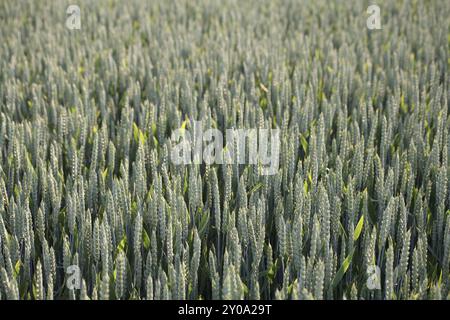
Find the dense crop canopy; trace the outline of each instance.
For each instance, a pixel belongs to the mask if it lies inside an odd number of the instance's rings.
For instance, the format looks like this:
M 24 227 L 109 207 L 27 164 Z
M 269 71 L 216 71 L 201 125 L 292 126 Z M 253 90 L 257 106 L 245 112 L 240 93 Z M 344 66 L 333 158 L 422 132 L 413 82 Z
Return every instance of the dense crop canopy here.
M 370 31 L 366 25 L 368 1 L 201 0 L 157 1 L 79 0 L 81 30 L 66 28 L 66 1 L 0 0 L 0 299 L 444 299 L 450 296 L 450 271 L 450 100 L 450 2 L 446 0 L 379 1 L 382 29 Z M 263 175 L 259 163 L 176 164 L 171 161 L 171 133 L 180 128 L 193 131 L 193 122 L 201 120 L 204 126 L 225 133 L 229 128 L 278 130 L 280 134 L 279 166 L 274 174 Z

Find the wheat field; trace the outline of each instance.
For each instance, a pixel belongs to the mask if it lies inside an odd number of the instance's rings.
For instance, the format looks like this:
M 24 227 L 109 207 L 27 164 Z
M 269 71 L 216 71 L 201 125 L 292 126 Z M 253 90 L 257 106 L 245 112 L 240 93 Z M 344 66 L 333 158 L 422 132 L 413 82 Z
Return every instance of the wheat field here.
M 450 1 L 441 0 L 379 0 L 381 29 L 371 30 L 366 26 L 368 1 L 244 0 L 86 1 L 3 0 L 0 9 L 0 299 L 42 300 L 151 299 L 337 299 L 450 299 L 450 100 Z M 280 130 L 279 166 L 274 174 L 261 174 L 261 164 L 240 163 L 208 164 L 203 162 L 180 165 L 171 162 L 172 133 L 179 128 L 190 130 L 199 119 L 206 126 L 224 132 L 230 128 Z M 79 5 L 80 29 L 68 29 L 66 8 L 71 4 Z

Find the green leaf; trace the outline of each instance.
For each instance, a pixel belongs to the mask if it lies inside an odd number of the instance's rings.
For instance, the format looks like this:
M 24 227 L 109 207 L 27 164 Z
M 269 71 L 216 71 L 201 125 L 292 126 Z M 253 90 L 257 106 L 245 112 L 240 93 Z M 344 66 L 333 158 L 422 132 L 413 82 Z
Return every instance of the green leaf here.
M 347 239 L 348 238 L 347 233 L 344 227 L 341 222 L 342 221 L 339 221 L 339 225 L 341 233 L 341 235 L 345 238 L 343 239 Z
M 184 177 L 184 181 L 183 194 L 187 194 L 186 193 L 188 190 L 189 183 L 188 178 L 188 174 L 185 174 Z
M 339 283 L 348 269 L 352 260 L 354 253 L 354 248 L 353 248 L 349 255 L 346 258 L 336 274 L 334 278 L 332 283 L 332 287 L 335 288 Z M 361 233 L 363 227 L 364 221 L 364 215 L 362 215 L 355 229 L 353 239 L 356 241 L 359 237 Z M 345 234 L 345 229 L 344 232 Z
M 106 168 L 101 174 L 103 181 L 104 181 L 106 177 L 108 172 L 108 168 Z
M 267 270 L 267 275 L 269 279 L 270 283 L 271 282 L 275 279 L 276 272 L 278 268 L 278 258 L 277 258 L 274 263 L 270 266 L 268 272 Z
M 300 280 L 296 279 L 288 286 L 288 294 L 291 295 L 294 289 L 295 287 L 295 289 L 298 288 L 298 281 Z
M 143 231 L 142 238 L 144 247 L 147 251 L 150 247 L 150 239 L 148 235 L 148 234 L 144 228 Z
M 121 240 L 118 245 L 116 250 L 117 252 L 121 251 L 125 253 L 127 243 L 127 239 L 126 234 Z
M 133 130 L 134 140 L 137 142 L 144 144 L 146 139 L 145 135 L 139 127 L 133 121 Z
M 307 143 L 305 136 L 304 138 L 303 134 L 300 134 L 300 142 L 305 153 L 307 153 L 308 147 L 308 141 Z
M 249 194 L 251 194 L 255 192 L 261 188 L 263 184 L 260 182 L 259 182 L 250 190 Z
M 306 193 L 304 194 L 308 193 L 308 182 L 305 180 L 303 184 L 304 193 Z
M 348 269 L 352 260 L 354 252 L 354 248 L 349 255 L 346 258 L 336 274 L 334 278 L 332 283 L 332 287 L 334 288 L 339 284 L 342 279 L 344 275 Z
M 201 220 L 199 226 L 199 232 L 198 230 L 199 235 L 203 235 L 208 225 L 210 218 L 209 211 L 204 211 L 206 212 L 203 212 Z
M 358 223 L 355 229 L 353 237 L 354 241 L 356 241 L 359 237 L 361 233 L 363 227 L 364 221 L 364 216 L 363 214 L 360 218 Z
M 244 295 L 244 296 L 248 294 L 249 290 L 247 286 L 246 287 L 245 283 L 242 283 L 242 287 Z
M 181 126 L 181 129 L 184 129 L 182 130 L 186 129 L 187 124 L 189 123 L 189 119 L 185 119 L 187 120 L 184 120 Z
M 14 270 L 14 277 L 17 278 L 18 274 L 19 276 L 20 270 L 22 265 L 21 260 L 18 260 L 15 265 Z

